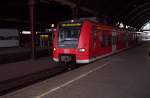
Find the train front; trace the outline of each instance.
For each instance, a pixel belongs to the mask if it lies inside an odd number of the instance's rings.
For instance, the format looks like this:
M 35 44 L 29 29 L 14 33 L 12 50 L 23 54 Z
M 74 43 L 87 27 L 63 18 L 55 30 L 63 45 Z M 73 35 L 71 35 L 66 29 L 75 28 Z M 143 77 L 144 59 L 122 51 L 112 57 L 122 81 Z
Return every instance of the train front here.
M 79 43 L 82 43 L 80 42 L 79 42 L 81 38 L 81 33 L 82 23 L 62 23 L 58 26 L 57 30 L 54 35 L 56 36 L 54 36 L 53 51 L 53 59 L 55 62 L 68 63 L 73 62 L 77 62 L 77 56 L 82 55 L 77 52 L 85 52 L 85 49 L 81 48 L 80 50 L 79 47 Z

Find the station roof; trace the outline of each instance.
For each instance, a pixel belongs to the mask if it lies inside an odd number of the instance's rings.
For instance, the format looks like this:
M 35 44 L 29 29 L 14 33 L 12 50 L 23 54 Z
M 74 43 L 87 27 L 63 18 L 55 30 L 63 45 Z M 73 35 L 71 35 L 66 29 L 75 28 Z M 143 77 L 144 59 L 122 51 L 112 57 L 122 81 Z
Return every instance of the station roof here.
M 51 23 L 57 23 L 57 22 L 71 19 L 75 15 L 78 17 L 85 17 L 94 16 L 102 18 L 111 19 L 116 22 L 122 22 L 128 25 L 138 28 L 138 29 L 143 25 L 150 20 L 150 1 L 148 0 L 35 0 L 35 13 L 36 27 L 39 28 L 44 28 L 50 26 Z M 27 29 L 29 28 L 30 19 L 29 10 L 30 0 L 1 0 L 0 3 L 0 28 L 10 27 L 15 28 L 13 27 Z

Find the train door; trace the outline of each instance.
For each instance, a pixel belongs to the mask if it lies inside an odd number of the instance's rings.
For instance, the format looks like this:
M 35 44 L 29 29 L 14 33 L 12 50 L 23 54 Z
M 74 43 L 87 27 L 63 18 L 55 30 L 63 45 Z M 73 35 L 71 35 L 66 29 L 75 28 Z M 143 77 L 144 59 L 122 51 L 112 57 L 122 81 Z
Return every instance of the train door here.
M 115 53 L 116 51 L 116 44 L 117 38 L 117 34 L 114 30 L 112 33 L 112 53 Z
M 97 56 L 96 51 L 96 46 L 97 48 L 96 41 L 96 35 L 97 37 L 96 30 L 96 26 L 94 24 L 92 27 L 92 33 L 91 31 L 92 35 L 92 43 L 90 48 L 92 49 L 92 56 L 91 54 L 92 58 L 95 58 Z
M 128 48 L 128 31 L 127 33 L 126 31 L 125 36 L 126 48 Z
M 95 58 L 97 56 L 96 53 L 96 35 L 97 37 L 96 32 L 96 26 L 94 24 L 92 29 L 93 37 L 93 57 Z

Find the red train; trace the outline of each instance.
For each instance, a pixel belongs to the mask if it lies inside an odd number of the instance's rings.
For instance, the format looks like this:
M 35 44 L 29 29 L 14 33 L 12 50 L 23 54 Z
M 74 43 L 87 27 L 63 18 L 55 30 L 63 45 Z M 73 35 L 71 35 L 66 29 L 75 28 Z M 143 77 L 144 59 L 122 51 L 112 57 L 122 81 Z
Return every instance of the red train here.
M 71 62 L 82 63 L 89 63 L 100 58 L 107 56 L 120 51 L 127 48 L 132 46 L 137 43 L 137 34 L 126 30 L 115 28 L 112 26 L 107 25 L 98 23 L 98 22 L 88 19 L 78 19 L 80 20 L 69 21 L 63 22 L 59 24 L 56 31 L 54 35 L 53 46 L 53 60 L 56 62 L 62 62 L 67 63 Z

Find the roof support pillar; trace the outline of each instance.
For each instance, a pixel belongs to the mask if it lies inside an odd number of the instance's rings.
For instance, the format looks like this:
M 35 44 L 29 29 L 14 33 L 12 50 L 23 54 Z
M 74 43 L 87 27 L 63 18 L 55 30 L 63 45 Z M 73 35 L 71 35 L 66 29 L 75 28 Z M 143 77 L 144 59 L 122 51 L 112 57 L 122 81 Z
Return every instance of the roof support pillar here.
M 33 60 L 34 59 L 36 58 L 36 51 L 35 38 L 36 34 L 35 29 L 35 0 L 31 0 L 28 2 L 30 2 L 29 6 L 30 10 L 30 26 L 32 38 L 32 44 L 31 42 L 32 46 L 32 55 L 31 55 Z
M 73 19 L 74 19 L 78 18 L 80 6 L 80 0 L 76 0 L 75 5 L 72 9 L 73 9 L 73 13 L 72 11 L 73 15 Z

